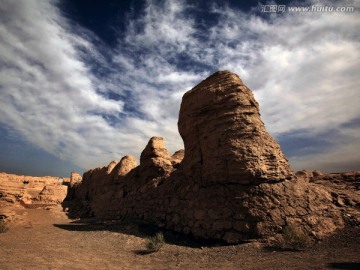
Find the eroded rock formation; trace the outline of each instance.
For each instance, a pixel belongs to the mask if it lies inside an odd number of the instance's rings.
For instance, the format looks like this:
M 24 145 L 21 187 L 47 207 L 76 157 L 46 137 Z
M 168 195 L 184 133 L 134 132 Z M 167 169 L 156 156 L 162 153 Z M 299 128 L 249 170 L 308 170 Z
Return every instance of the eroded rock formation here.
M 263 123 L 260 118 L 259 107 L 250 89 L 245 86 L 237 75 L 229 72 L 217 72 L 185 94 L 182 101 L 178 125 L 180 134 L 185 144 L 184 173 L 190 176 L 198 175 L 205 182 L 202 184 L 220 183 L 258 184 L 270 181 L 277 182 L 292 178 L 293 174 L 290 167 L 279 146 L 266 131 Z
M 48 176 L 42 177 L 37 177 L 21 175 L 9 174 L 0 172 L 0 201 L 8 203 L 17 204 L 21 202 L 24 204 L 54 204 L 61 203 L 65 197 L 67 193 L 67 187 L 63 183 L 69 182 L 69 178 L 61 178 Z
M 135 157 L 131 156 L 124 156 L 120 161 L 117 167 L 116 166 L 116 170 L 115 174 L 119 176 L 120 177 L 124 176 L 137 166 L 137 163 Z
M 229 243 L 233 243 L 252 238 L 268 238 L 280 233 L 285 225 L 296 224 L 315 237 L 320 238 L 342 227 L 344 223 L 339 210 L 334 204 L 330 193 L 309 181 L 307 177 L 295 177 L 279 146 L 267 132 L 260 118 L 259 107 L 251 91 L 245 86 L 237 75 L 223 70 L 212 75 L 184 95 L 181 106 L 178 127 L 185 144 L 185 151 L 178 151 L 171 157 L 165 147 L 163 139 L 159 137 L 152 137 L 142 153 L 138 167 L 133 157 L 124 157 L 120 163 L 113 162 L 107 167 L 95 169 L 85 173 L 82 183 L 74 188 L 74 198 L 83 204 L 86 214 L 104 218 L 120 219 L 133 218 L 142 219 L 170 229 L 203 238 L 221 239 Z
M 61 178 L 48 176 L 42 177 L 38 177 L 10 174 L 0 172 L 0 218 L 4 218 L 8 221 L 15 222 L 21 222 L 22 217 L 18 215 L 17 209 L 26 208 L 45 208 L 49 209 L 58 205 L 60 206 L 67 194 L 67 188 L 66 184 L 69 182 L 70 178 Z
M 320 187 L 328 191 L 331 196 L 333 204 L 335 204 L 341 211 L 345 220 L 350 224 L 355 225 L 360 225 L 360 171 L 355 171 L 343 173 L 324 173 L 317 171 L 307 171 L 303 170 L 296 173 L 299 178 L 303 178 Z

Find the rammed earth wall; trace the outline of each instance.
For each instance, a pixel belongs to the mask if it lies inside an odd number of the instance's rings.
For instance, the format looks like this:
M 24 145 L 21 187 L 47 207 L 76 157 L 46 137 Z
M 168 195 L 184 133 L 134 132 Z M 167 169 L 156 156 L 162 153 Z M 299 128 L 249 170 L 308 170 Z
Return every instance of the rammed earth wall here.
M 99 168 L 86 172 L 81 183 L 73 186 L 70 199 L 81 202 L 88 209 L 88 213 L 103 218 L 119 219 L 126 218 L 137 218 L 154 223 L 159 226 L 203 238 L 217 239 L 232 243 L 252 238 L 267 238 L 282 232 L 284 225 L 295 224 L 313 236 L 321 238 L 344 226 L 340 212 L 332 203 L 332 198 L 329 193 L 301 178 L 295 177 L 277 142 L 268 134 L 260 117 L 259 107 L 250 89 L 245 86 L 236 74 L 226 71 L 221 71 L 212 75 L 184 95 L 181 106 L 178 125 L 180 134 L 184 140 L 185 150 L 170 156 L 161 137 L 152 137 L 141 155 L 139 167 L 134 157 L 126 156 L 119 162 L 111 162 L 108 167 Z

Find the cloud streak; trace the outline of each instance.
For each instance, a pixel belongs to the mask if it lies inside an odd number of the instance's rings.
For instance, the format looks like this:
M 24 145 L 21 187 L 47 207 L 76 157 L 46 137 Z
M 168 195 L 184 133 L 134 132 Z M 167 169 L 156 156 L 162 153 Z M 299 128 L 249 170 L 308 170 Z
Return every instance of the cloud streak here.
M 260 103 L 263 118 L 270 133 L 277 138 L 288 153 L 293 166 L 297 169 L 315 166 L 328 171 L 332 168 L 353 168 L 360 159 L 351 145 L 359 141 L 360 137 L 359 127 L 350 123 L 360 117 L 358 106 L 360 99 L 357 89 L 360 79 L 357 73 L 360 68 L 359 38 L 356 32 L 360 25 L 360 20 L 356 13 L 319 13 L 315 14 L 287 13 L 273 17 L 266 17 L 255 11 L 246 13 L 232 7 L 212 5 L 209 11 L 202 10 L 198 7 L 185 1 L 147 1 L 143 12 L 129 15 L 124 32 L 118 34 L 117 45 L 111 48 L 101 42 L 93 32 L 73 23 L 61 15 L 57 2 L 29 1 L 5 1 L 0 8 L 0 35 L 3 44 L 0 48 L 2 67 L 0 74 L 1 99 L 0 103 L 0 122 L 21 133 L 26 140 L 51 153 L 86 169 L 103 164 L 127 154 L 139 155 L 150 136 L 163 135 L 171 152 L 183 147 L 177 128 L 178 112 L 182 95 L 197 83 L 218 69 L 228 69 L 238 73 L 245 83 L 253 90 Z M 335 166 L 335 158 L 343 155 L 349 156 L 348 160 Z M 306 153 L 302 144 L 307 140 L 312 149 Z M 198 15 L 206 11 L 211 23 Z M 315 143 L 320 134 L 326 143 Z M 291 138 L 287 140 L 281 139 L 290 134 Z M 299 144 L 299 138 L 304 138 Z
M 1 26 L 0 30 L 2 43 L 0 53 L 2 68 L 0 73 L 1 89 L 0 114 L 2 123 L 17 130 L 27 140 L 43 149 L 64 159 L 69 159 L 82 166 L 81 160 L 91 153 L 88 149 L 86 139 L 90 140 L 96 147 L 101 148 L 101 143 L 98 142 L 99 132 L 112 131 L 112 127 L 108 126 L 102 117 L 96 114 L 112 114 L 121 113 L 123 105 L 121 101 L 113 101 L 104 98 L 96 92 L 96 88 L 93 84 L 92 77 L 87 68 L 78 56 L 77 46 L 89 46 L 87 41 L 66 31 L 62 24 L 68 23 L 59 14 L 57 7 L 46 1 L 3 1 L 1 7 Z M 95 148 L 95 154 L 101 152 Z

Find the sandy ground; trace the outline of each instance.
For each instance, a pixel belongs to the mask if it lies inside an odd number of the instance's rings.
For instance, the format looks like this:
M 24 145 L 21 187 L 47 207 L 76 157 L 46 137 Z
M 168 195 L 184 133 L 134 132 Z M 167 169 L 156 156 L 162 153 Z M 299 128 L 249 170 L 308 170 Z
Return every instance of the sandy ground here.
M 205 246 L 180 239 L 173 238 L 165 244 L 159 252 L 149 254 L 145 253 L 145 243 L 146 229 L 133 225 L 127 224 L 101 223 L 94 220 L 87 220 L 83 221 L 69 220 L 60 207 L 56 207 L 51 210 L 37 209 L 27 209 L 18 206 L 15 210 L 20 219 L 10 225 L 10 229 L 5 233 L 0 234 L 0 269 L 193 269 L 335 269 L 360 269 L 360 228 L 349 228 L 308 250 L 299 252 L 269 250 L 256 243 L 250 243 L 233 246 Z

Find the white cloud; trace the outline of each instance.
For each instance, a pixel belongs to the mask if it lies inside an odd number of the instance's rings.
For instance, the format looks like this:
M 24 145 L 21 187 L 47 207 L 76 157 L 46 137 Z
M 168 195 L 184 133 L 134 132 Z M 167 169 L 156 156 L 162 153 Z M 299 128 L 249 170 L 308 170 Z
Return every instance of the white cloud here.
M 87 159 L 92 159 L 91 164 L 95 166 L 95 156 L 102 147 L 102 143 L 97 137 L 99 133 L 109 131 L 113 134 L 111 138 L 115 137 L 115 131 L 99 116 L 94 113 L 116 114 L 122 111 L 122 103 L 108 100 L 97 94 L 89 72 L 85 65 L 78 57 L 75 47 L 88 42 L 65 31 L 61 24 L 67 23 L 59 14 L 52 2 L 44 1 L 2 1 L 0 8 L 0 30 L 1 40 L 0 55 L 2 68 L 0 74 L 1 97 L 0 102 L 0 121 L 20 132 L 25 139 L 47 151 L 65 159 L 69 159 L 81 166 L 87 166 Z M 88 145 L 90 140 L 93 149 Z
M 139 155 L 149 138 L 156 135 L 164 137 L 171 152 L 183 147 L 177 128 L 177 119 L 182 94 L 217 69 L 229 69 L 239 74 L 245 83 L 253 90 L 261 106 L 261 113 L 269 131 L 276 136 L 301 129 L 315 135 L 359 117 L 360 96 L 357 92 L 360 79 L 357 73 L 360 67 L 358 30 L 360 25 L 360 20 L 356 13 L 287 13 L 266 19 L 225 6 L 211 6 L 209 12 L 220 20 L 208 28 L 191 16 L 199 8 L 184 1 L 148 1 L 143 12 L 138 16 L 130 16 L 126 30 L 118 40 L 118 47 L 114 49 L 98 48 L 92 43 L 98 38 L 85 29 L 71 27 L 68 21 L 59 14 L 54 2 L 32 1 L 5 1 L 0 8 L 0 34 L 1 38 L 0 57 L 5 68 L 0 72 L 1 100 L 0 109 L 0 121 L 21 132 L 25 138 L 49 152 L 70 160 L 82 167 L 88 168 L 103 164 L 127 154 Z M 89 52 L 90 59 L 108 70 L 107 78 L 97 77 L 85 63 L 82 51 Z M 340 145 L 332 151 L 350 155 L 356 150 L 345 145 Z M 123 97 L 122 102 L 106 98 L 109 90 Z M 292 164 L 306 165 L 300 157 L 294 157 Z M 102 55 L 105 49 L 112 60 L 108 63 Z M 352 143 L 356 136 L 340 133 Z M 108 114 L 115 118 L 116 124 L 104 119 Z M 314 155 L 307 161 L 324 166 L 316 162 L 318 156 Z M 331 158 L 331 153 L 322 153 L 322 159 Z

